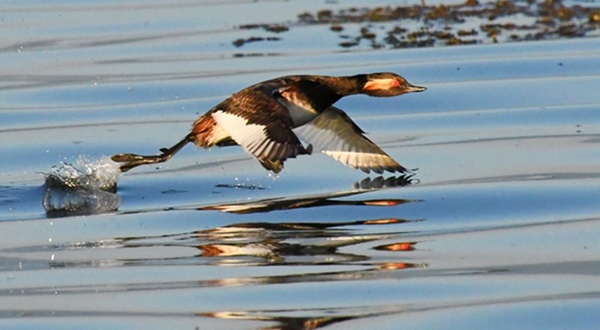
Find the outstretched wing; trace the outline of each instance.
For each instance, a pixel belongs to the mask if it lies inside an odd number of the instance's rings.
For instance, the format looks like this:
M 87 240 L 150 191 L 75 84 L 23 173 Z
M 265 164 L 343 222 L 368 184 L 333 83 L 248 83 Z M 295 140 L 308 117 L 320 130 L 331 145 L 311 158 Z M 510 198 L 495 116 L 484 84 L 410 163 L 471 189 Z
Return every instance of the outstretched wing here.
M 317 149 L 346 165 L 363 171 L 367 173 L 371 171 L 378 173 L 385 171 L 394 172 L 406 172 L 405 168 L 393 159 L 380 148 L 370 140 L 364 136 L 364 132 L 340 109 L 332 106 L 328 108 L 311 122 L 293 130 L 297 135 Z
M 261 93 L 255 93 L 246 90 L 243 94 L 238 94 L 236 98 L 230 98 L 228 102 L 223 102 L 213 110 L 211 114 L 216 123 L 230 135 L 233 140 L 258 160 L 266 168 L 276 173 L 280 172 L 283 167 L 283 162 L 288 158 L 293 158 L 301 154 L 309 154 L 292 130 L 290 119 L 280 103 Z M 244 95 L 247 93 L 252 95 Z

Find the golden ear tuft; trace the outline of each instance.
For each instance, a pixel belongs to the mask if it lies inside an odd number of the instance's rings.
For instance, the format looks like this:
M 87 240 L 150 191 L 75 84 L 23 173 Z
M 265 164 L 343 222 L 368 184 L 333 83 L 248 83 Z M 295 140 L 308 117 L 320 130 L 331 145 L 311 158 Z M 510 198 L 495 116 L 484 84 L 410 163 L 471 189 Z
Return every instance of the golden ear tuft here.
M 384 78 L 386 79 L 372 79 L 366 82 L 362 89 L 365 91 L 369 91 L 384 90 L 390 88 L 390 86 L 394 86 L 392 81 L 398 82 L 394 79 Z

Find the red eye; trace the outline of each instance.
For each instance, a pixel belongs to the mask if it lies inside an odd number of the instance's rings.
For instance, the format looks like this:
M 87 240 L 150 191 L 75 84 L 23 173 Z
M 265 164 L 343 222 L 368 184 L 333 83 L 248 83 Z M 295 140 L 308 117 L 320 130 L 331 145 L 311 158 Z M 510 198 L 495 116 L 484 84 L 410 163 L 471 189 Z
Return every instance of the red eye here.
M 400 85 L 400 84 L 396 79 L 392 79 L 390 83 L 390 86 L 394 88 L 397 87 L 401 86 Z

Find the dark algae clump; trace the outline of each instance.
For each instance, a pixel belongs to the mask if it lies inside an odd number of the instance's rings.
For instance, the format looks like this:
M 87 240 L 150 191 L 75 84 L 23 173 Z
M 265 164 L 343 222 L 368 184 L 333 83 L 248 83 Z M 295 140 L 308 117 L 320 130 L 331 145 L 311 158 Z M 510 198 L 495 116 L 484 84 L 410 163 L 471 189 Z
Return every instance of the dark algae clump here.
M 450 4 L 428 5 L 425 0 L 419 5 L 372 7 L 355 7 L 335 10 L 329 9 L 321 9 L 314 12 L 299 13 L 297 22 L 244 25 L 239 29 L 261 29 L 271 35 L 284 33 L 293 28 L 310 25 L 327 25 L 330 32 L 339 34 L 340 41 L 337 45 L 346 49 L 362 46 L 374 49 L 425 47 L 445 45 L 462 45 L 571 38 L 597 36 L 600 23 L 600 9 L 592 3 L 585 3 L 586 6 L 559 1 L 503 1 L 482 2 L 475 0 L 467 0 L 461 4 Z M 251 40 L 237 40 L 233 43 L 239 48 L 249 41 L 280 41 L 282 36 L 278 38 L 268 37 L 256 37 Z

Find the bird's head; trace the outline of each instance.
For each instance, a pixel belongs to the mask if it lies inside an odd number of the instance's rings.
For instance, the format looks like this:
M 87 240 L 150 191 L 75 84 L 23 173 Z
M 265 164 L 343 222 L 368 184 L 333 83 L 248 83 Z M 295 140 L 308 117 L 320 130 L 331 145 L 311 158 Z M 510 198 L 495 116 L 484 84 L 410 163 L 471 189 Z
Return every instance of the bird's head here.
M 384 72 L 386 73 L 375 73 L 367 74 L 366 78 L 361 90 L 363 94 L 366 94 L 370 96 L 381 97 L 391 97 L 413 92 L 421 92 L 426 90 L 428 88 L 413 85 L 409 83 L 402 77 L 394 73 Z

